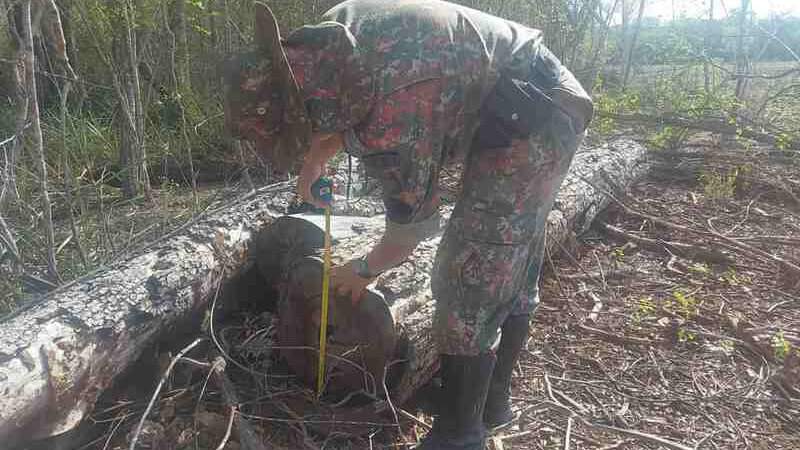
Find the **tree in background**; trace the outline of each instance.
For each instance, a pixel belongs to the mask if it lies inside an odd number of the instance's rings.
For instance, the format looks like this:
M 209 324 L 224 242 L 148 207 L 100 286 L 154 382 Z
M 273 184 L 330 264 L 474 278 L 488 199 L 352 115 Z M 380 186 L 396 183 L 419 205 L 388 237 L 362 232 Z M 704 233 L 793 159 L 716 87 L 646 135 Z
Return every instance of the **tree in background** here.
M 275 179 L 270 169 L 251 148 L 229 138 L 222 123 L 220 65 L 231 54 L 249 44 L 252 37 L 252 4 L 245 0 L 31 0 L 31 43 L 25 43 L 17 23 L 27 0 L 0 0 L 9 19 L 1 36 L 0 97 L 10 106 L 0 111 L 2 154 L 0 205 L 0 280 L 21 280 L 17 275 L 7 276 L 10 264 L 22 268 L 21 273 L 50 280 L 35 285 L 49 289 L 58 277 L 70 279 L 180 225 L 202 209 L 221 186 L 252 188 Z M 677 142 L 689 135 L 686 125 L 709 127 L 734 136 L 757 138 L 785 149 L 796 145 L 800 63 L 800 17 L 756 18 L 750 13 L 749 0 L 742 0 L 739 10 L 722 17 L 709 6 L 708 16 L 663 22 L 648 16 L 648 0 L 460 0 L 462 4 L 543 29 L 545 42 L 595 96 L 600 110 L 593 134 L 611 131 L 623 124 L 646 125 L 654 143 Z M 270 1 L 284 31 L 316 20 L 338 0 Z M 41 140 L 36 137 L 30 81 L 35 81 Z M 32 46 L 33 63 L 27 65 L 23 47 Z M 47 230 L 48 210 L 52 211 L 52 238 Z

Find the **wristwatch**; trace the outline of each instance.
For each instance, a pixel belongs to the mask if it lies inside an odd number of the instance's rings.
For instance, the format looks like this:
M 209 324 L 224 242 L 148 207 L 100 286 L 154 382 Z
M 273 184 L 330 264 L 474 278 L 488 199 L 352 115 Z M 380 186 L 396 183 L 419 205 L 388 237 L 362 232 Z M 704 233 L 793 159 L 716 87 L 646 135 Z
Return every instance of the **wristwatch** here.
M 354 270 L 356 274 L 360 277 L 369 279 L 377 277 L 380 274 L 375 274 L 370 271 L 368 264 L 367 257 L 363 256 L 353 261 Z

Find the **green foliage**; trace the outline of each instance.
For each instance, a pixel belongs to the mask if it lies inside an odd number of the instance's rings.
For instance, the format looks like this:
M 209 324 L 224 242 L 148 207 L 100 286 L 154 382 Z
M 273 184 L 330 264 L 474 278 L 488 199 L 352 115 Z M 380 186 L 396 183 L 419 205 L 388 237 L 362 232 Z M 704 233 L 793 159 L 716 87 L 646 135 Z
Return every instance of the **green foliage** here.
M 16 299 L 22 295 L 22 282 L 20 278 L 6 277 L 0 277 L 0 317 L 13 311 L 16 305 Z
M 633 56 L 642 64 L 682 63 L 697 59 L 698 54 L 703 53 L 719 61 L 735 61 L 736 41 L 730 38 L 738 33 L 737 14 L 730 14 L 726 18 L 716 20 L 710 23 L 704 18 L 679 18 L 675 22 L 665 23 L 654 20 L 644 20 L 640 34 L 639 43 Z M 787 56 L 783 43 L 795 49 L 800 47 L 800 17 L 790 16 L 754 19 L 755 24 L 769 30 L 777 30 L 775 40 L 767 33 L 757 34 L 746 41 L 747 45 L 762 51 L 762 60 L 771 61 L 785 60 Z M 620 28 L 615 28 L 611 37 L 613 43 L 620 39 Z
M 695 316 L 699 313 L 697 301 L 694 297 L 680 290 L 677 290 L 672 293 L 672 296 L 677 305 L 677 313 L 687 319 Z
M 694 296 L 680 289 L 672 292 L 672 297 L 665 302 L 665 309 L 671 310 L 682 319 L 687 322 L 699 314 L 699 305 L 698 301 Z M 678 341 L 683 343 L 692 342 L 696 339 L 696 334 L 683 325 L 678 328 L 677 333 Z
M 677 149 L 683 146 L 690 135 L 690 133 L 688 129 L 680 127 L 675 127 L 667 125 L 657 131 L 648 138 L 648 142 L 652 148 L 663 150 L 672 150 Z
M 679 341 L 684 343 L 691 342 L 695 341 L 696 337 L 696 333 L 693 332 L 684 327 L 680 327 L 677 332 L 677 336 Z
M 651 296 L 643 297 L 636 300 L 635 310 L 632 317 L 634 323 L 637 324 L 641 323 L 645 319 L 652 317 L 656 310 L 657 309 L 656 304 Z
M 641 106 L 641 98 L 638 92 L 631 92 L 623 93 L 613 90 L 606 90 L 603 76 L 598 74 L 595 84 L 595 92 L 594 99 L 597 118 L 592 126 L 594 131 L 604 135 L 609 134 L 615 130 L 617 125 L 615 121 L 610 116 L 638 111 Z
M 706 197 L 712 200 L 730 200 L 734 198 L 739 173 L 739 169 L 732 169 L 727 174 L 718 172 L 713 170 L 705 170 L 700 174 L 699 179 Z
M 791 353 L 792 347 L 791 343 L 785 338 L 783 329 L 772 336 L 771 341 L 771 346 L 772 346 L 775 358 L 779 361 L 784 361 L 786 357 Z
M 739 274 L 735 269 L 731 267 L 720 277 L 720 281 L 726 282 L 728 284 L 732 286 L 741 286 L 748 285 L 752 283 L 752 279 L 747 275 Z
M 777 150 L 786 150 L 790 148 L 793 144 L 794 139 L 793 136 L 785 132 L 777 134 L 775 146 Z
M 698 274 L 705 276 L 709 275 L 712 272 L 708 264 L 695 262 L 689 267 L 689 271 Z

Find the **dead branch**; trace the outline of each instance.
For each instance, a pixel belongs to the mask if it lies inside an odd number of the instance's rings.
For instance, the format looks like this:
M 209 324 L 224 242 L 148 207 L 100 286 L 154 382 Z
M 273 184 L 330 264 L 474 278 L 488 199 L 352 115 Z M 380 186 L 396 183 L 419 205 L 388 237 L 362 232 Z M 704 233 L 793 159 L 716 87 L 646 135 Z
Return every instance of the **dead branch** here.
M 639 439 L 648 442 L 660 445 L 676 450 L 694 450 L 694 449 L 679 443 L 654 435 L 635 430 L 621 428 L 599 424 L 592 422 L 559 401 L 555 398 L 548 374 L 545 372 L 544 377 L 545 385 L 549 400 L 542 403 L 544 405 L 549 405 L 554 407 L 567 415 L 571 418 L 577 418 L 585 427 L 599 431 L 614 432 Z
M 756 248 L 724 235 L 715 230 L 709 223 L 709 231 L 704 231 L 673 223 L 669 221 L 638 211 L 627 205 L 617 198 L 611 193 L 600 188 L 595 185 L 589 180 L 582 178 L 585 182 L 608 197 L 622 208 L 626 213 L 649 220 L 654 223 L 669 228 L 689 233 L 715 237 L 724 241 L 729 245 L 740 251 L 759 257 L 770 262 L 776 263 L 789 272 L 800 278 L 800 267 L 794 263 Z
M 582 324 L 578 327 L 583 331 L 595 335 L 609 342 L 621 345 L 635 345 L 652 346 L 657 344 L 658 342 L 649 339 L 617 335 L 595 328 Z
M 150 401 L 137 426 L 130 443 L 129 450 L 134 450 L 136 446 L 140 434 L 141 434 L 145 421 L 152 410 L 161 391 L 164 385 L 164 384 L 171 374 L 173 369 L 178 361 L 187 353 L 206 339 L 202 338 L 197 338 L 185 347 L 174 357 L 172 359 L 164 374 L 160 380 Z
M 611 236 L 620 239 L 631 241 L 641 246 L 657 252 L 665 253 L 667 250 L 674 254 L 691 259 L 706 261 L 712 263 L 730 265 L 734 263 L 732 259 L 723 253 L 718 251 L 694 245 L 673 241 L 667 241 L 659 239 L 653 239 L 647 238 L 630 233 L 620 228 L 604 223 L 598 225 L 607 233 Z
M 733 136 L 739 135 L 748 139 L 773 145 L 785 145 L 788 150 L 800 150 L 800 140 L 795 139 L 787 143 L 782 141 L 777 135 L 763 131 L 759 131 L 753 127 L 729 123 L 723 119 L 710 118 L 698 119 L 692 119 L 671 115 L 652 115 L 641 113 L 635 113 L 621 114 L 601 111 L 597 113 L 601 117 L 609 118 L 621 122 L 679 126 L 683 128 L 704 131 Z M 769 127 L 765 125 L 759 128 L 766 129 Z
M 215 450 L 223 450 L 227 444 L 230 438 L 232 432 L 232 428 L 234 423 L 234 419 L 237 415 L 237 410 L 235 406 L 230 406 L 229 420 L 227 426 L 226 431 L 220 443 Z
M 247 419 L 240 413 L 239 408 L 240 402 L 237 394 L 235 385 L 230 381 L 225 372 L 226 367 L 225 358 L 220 355 L 215 358 L 213 365 L 212 375 L 216 383 L 220 389 L 225 402 L 231 410 L 231 420 L 228 427 L 228 438 L 235 418 L 236 425 L 239 435 L 239 440 L 240 444 L 244 450 L 267 450 Z M 221 443 L 220 448 L 225 447 Z

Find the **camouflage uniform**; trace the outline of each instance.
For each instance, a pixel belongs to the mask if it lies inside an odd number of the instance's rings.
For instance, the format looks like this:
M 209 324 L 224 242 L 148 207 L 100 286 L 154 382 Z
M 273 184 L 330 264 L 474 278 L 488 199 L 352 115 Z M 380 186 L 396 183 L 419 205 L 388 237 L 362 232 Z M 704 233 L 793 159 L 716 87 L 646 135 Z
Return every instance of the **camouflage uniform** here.
M 387 212 L 387 235 L 402 239 L 422 239 L 438 228 L 438 178 L 441 167 L 454 157 L 467 157 L 463 190 L 452 215 L 438 253 L 431 286 L 438 304 L 433 326 L 441 354 L 471 355 L 486 352 L 498 338 L 498 329 L 509 314 L 529 314 L 538 302 L 537 287 L 546 219 L 590 115 L 592 105 L 578 83 L 542 45 L 539 31 L 461 6 L 433 0 L 350 0 L 328 11 L 320 25 L 301 27 L 286 38 L 284 48 L 305 102 L 313 131 L 344 133 L 347 152 L 361 158 L 371 176 L 381 180 Z M 583 110 L 583 118 L 547 104 L 542 126 L 528 137 L 514 140 L 498 132 L 498 121 L 481 109 L 502 74 L 522 79 L 530 77 L 537 59 L 546 63 L 557 79 L 554 88 Z

